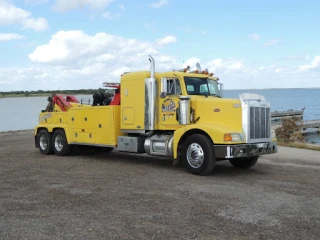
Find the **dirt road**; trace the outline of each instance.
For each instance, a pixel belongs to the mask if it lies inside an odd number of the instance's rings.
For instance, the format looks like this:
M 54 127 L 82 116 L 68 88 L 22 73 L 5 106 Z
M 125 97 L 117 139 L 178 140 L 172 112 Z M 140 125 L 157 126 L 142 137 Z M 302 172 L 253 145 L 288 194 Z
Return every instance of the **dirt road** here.
M 34 147 L 33 134 L 14 134 L 0 136 L 0 239 L 69 239 L 235 239 L 320 239 L 320 152 L 285 148 L 280 148 L 280 153 L 270 156 L 264 156 L 251 170 L 239 170 L 234 168 L 227 162 L 218 162 L 212 175 L 201 177 L 186 173 L 182 167 L 173 167 L 171 160 L 139 155 L 131 155 L 112 152 L 108 154 L 84 152 L 79 152 L 69 157 L 43 156 Z

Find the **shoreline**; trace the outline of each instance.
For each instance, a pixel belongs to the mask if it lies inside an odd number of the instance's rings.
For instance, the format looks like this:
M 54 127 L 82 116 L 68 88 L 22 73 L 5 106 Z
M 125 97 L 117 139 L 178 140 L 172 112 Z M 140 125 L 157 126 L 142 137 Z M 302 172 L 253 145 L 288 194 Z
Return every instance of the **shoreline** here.
M 15 135 L 23 135 L 32 134 L 34 133 L 34 129 L 26 129 L 22 130 L 16 130 L 4 131 L 0 131 L 0 136 Z
M 16 95 L 0 96 L 0 100 L 2 98 L 13 98 L 28 97 L 42 97 L 50 95 L 51 94 L 41 94 L 37 95 Z
M 31 92 L 42 91 L 50 91 L 46 93 L 29 93 L 25 92 L 20 94 L 7 94 L 7 92 L 1 92 L 0 95 L 0 99 L 2 98 L 6 98 L 25 97 L 41 97 L 45 96 L 52 95 L 52 93 L 60 94 L 77 95 L 90 95 L 94 93 L 83 92 L 85 93 L 73 92 L 78 90 L 72 90 L 68 89 L 70 90 L 31 90 Z M 273 90 L 320 90 L 320 87 L 307 87 L 305 88 L 275 88 L 247 89 L 225 89 L 225 91 L 254 91 Z M 70 93 L 61 93 L 64 91 L 70 91 Z M 94 91 L 99 91 L 99 89 L 98 89 Z M 16 91 L 19 92 L 21 91 Z
M 19 98 L 28 97 L 26 98 L 33 97 L 48 97 L 53 95 L 49 93 L 50 94 L 43 94 L 29 95 L 25 96 L 27 95 L 14 95 L 4 96 L 0 96 L 0 99 L 15 98 Z M 75 93 L 77 94 L 72 93 L 68 94 L 62 93 L 56 93 L 59 95 L 91 95 L 93 94 L 83 93 Z

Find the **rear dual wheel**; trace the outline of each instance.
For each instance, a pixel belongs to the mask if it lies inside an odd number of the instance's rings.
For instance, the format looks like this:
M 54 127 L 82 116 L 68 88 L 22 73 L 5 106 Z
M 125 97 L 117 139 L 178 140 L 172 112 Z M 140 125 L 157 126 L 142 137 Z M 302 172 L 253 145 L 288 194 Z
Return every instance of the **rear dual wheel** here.
M 66 156 L 70 154 L 72 149 L 71 145 L 68 144 L 66 136 L 64 130 L 60 129 L 59 129 L 55 131 L 52 138 L 52 145 L 54 153 L 59 156 Z
M 46 129 L 42 129 L 38 134 L 38 143 L 39 149 L 42 154 L 47 155 L 53 154 L 52 139 L 52 134 L 47 131 Z
M 64 130 L 60 129 L 56 130 L 53 134 L 49 133 L 47 129 L 42 129 L 38 134 L 38 141 L 39 149 L 42 154 L 49 155 L 54 153 L 59 156 L 65 156 L 71 153 L 71 147 L 67 142 L 66 136 Z

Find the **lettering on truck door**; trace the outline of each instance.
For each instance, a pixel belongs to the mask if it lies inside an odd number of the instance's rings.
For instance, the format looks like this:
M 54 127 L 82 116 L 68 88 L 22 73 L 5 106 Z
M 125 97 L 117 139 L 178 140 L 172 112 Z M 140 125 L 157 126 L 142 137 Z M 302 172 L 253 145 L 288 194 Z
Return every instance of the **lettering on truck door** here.
M 179 125 L 179 123 L 177 119 L 177 114 L 176 112 L 178 108 L 179 99 L 179 95 L 182 95 L 179 79 L 168 78 L 167 87 L 167 94 L 165 98 L 160 99 L 160 125 L 166 126 L 171 125 Z

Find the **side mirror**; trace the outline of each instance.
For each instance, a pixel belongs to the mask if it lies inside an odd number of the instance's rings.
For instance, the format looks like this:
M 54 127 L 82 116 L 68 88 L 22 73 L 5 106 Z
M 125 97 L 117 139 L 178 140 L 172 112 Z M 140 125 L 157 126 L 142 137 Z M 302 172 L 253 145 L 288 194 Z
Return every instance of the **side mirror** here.
M 160 96 L 161 98 L 165 98 L 167 93 L 167 78 L 161 78 L 160 87 Z
M 219 88 L 220 96 L 222 99 L 223 95 L 224 85 L 221 83 L 219 83 Z

